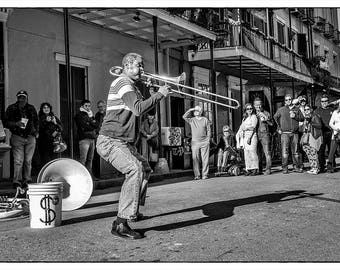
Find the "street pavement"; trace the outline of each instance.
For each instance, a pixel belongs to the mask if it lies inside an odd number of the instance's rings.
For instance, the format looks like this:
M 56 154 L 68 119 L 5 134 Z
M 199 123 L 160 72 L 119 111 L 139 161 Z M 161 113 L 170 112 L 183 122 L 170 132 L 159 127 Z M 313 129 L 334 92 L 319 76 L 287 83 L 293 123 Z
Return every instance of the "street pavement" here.
M 132 227 L 141 230 L 146 236 L 140 240 L 126 240 L 110 234 L 111 223 L 117 213 L 119 194 L 119 187 L 108 189 L 95 196 L 82 208 L 71 212 L 63 212 L 63 224 L 59 227 L 48 229 L 30 229 L 29 218 L 24 218 L 7 221 L 0 221 L 0 240 L 3 246 L 0 253 L 0 261 L 5 262 L 41 261 L 50 262 L 216 262 L 340 262 L 340 173 L 313 175 L 293 173 L 285 175 L 275 171 L 272 175 L 251 177 L 247 176 L 211 178 L 207 180 L 194 181 L 187 177 L 166 180 L 149 186 L 146 204 L 141 210 L 148 219 L 135 223 L 131 223 Z

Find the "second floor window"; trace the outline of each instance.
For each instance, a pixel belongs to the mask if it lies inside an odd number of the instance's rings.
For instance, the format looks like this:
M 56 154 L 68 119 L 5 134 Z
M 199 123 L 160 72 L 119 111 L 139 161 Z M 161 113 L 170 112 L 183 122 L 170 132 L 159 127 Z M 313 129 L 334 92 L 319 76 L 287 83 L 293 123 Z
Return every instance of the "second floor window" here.
M 285 44 L 285 25 L 279 22 L 277 22 L 278 40 L 279 43 L 284 44 Z

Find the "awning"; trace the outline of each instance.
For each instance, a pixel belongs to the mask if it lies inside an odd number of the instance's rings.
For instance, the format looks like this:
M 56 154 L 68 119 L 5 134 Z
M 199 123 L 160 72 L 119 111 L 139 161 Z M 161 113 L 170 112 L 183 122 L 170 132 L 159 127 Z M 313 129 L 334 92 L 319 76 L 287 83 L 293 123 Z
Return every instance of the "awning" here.
M 240 71 L 240 57 L 242 62 L 242 69 L 243 77 L 247 79 L 251 79 L 255 81 L 259 81 L 266 82 L 270 80 L 283 83 L 287 82 L 288 83 L 293 81 L 297 83 L 314 83 L 312 77 L 297 71 L 291 69 L 270 59 L 260 55 L 244 47 L 230 47 L 224 48 L 214 49 L 214 59 L 216 63 L 216 70 L 226 71 L 232 75 L 238 76 Z M 201 66 L 209 65 L 210 57 L 209 49 L 192 54 L 189 53 L 189 61 L 194 62 Z
M 101 8 L 69 8 L 69 14 L 74 17 L 99 25 L 105 28 L 153 43 L 153 16 L 158 17 L 158 30 L 157 28 L 158 40 L 161 48 L 176 47 L 194 44 L 201 42 L 203 40 L 216 40 L 216 35 L 212 32 L 206 29 L 175 15 L 173 15 L 162 9 L 147 9 Z M 55 9 L 62 12 L 62 9 Z

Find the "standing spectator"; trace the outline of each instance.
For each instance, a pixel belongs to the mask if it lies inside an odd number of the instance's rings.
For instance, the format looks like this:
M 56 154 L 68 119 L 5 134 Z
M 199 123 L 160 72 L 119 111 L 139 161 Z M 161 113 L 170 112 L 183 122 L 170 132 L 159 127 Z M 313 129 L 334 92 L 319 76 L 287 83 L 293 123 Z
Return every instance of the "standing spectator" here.
M 301 138 L 301 145 L 307 156 L 312 170 L 307 171 L 307 173 L 314 174 L 318 174 L 320 170 L 318 156 L 318 152 L 322 143 L 322 123 L 320 118 L 318 114 L 312 113 L 312 109 L 308 104 L 304 108 L 305 119 L 303 125 L 303 134 Z
M 340 142 L 340 102 L 337 109 L 332 113 L 329 125 L 331 127 L 332 131 L 331 143 L 330 148 L 328 159 L 328 169 L 327 167 L 328 172 L 332 173 L 334 172 L 335 162 L 335 153 Z
M 142 154 L 145 159 L 148 160 L 151 167 L 153 169 L 156 164 L 158 160 L 158 147 L 159 149 L 158 140 L 158 136 L 159 130 L 157 121 L 155 120 L 155 116 L 152 112 L 148 112 L 147 117 L 142 124 L 140 131 L 141 135 L 141 142 Z
M 194 175 L 195 180 L 200 180 L 200 168 L 199 164 L 201 159 L 202 165 L 202 180 L 208 179 L 209 167 L 209 159 L 210 143 L 211 133 L 210 122 L 207 118 L 202 116 L 202 109 L 199 105 L 194 108 L 189 109 L 183 116 L 183 119 L 190 124 L 192 134 L 192 138 L 191 143 L 193 163 Z M 194 112 L 194 117 L 188 117 L 191 112 Z
M 278 109 L 274 116 L 274 120 L 276 121 L 278 128 L 278 132 L 281 136 L 282 156 L 282 169 L 284 174 L 288 174 L 288 171 L 289 145 L 291 149 L 294 167 L 293 171 L 301 173 L 303 172 L 302 164 L 300 163 L 298 149 L 298 144 L 299 136 L 298 138 L 299 122 L 305 120 L 299 108 L 292 104 L 292 97 L 289 93 L 285 97 L 285 106 Z
M 327 95 L 323 94 L 321 98 L 321 106 L 320 106 L 313 112 L 316 114 L 321 118 L 322 126 L 322 131 L 323 141 L 320 147 L 318 154 L 319 160 L 320 172 L 324 172 L 325 170 L 326 162 L 325 155 L 326 145 L 327 147 L 328 154 L 330 151 L 330 147 L 332 136 L 332 129 L 329 125 L 332 113 L 334 109 L 328 107 L 329 103 L 329 99 Z
M 17 102 L 8 107 L 5 114 L 5 126 L 12 132 L 11 141 L 14 165 L 13 187 L 18 188 L 27 189 L 27 183 L 32 181 L 31 175 L 32 165 L 32 160 L 36 145 L 36 139 L 39 135 L 39 126 L 37 112 L 33 105 L 28 104 L 28 95 L 26 91 L 22 90 L 17 93 Z
M 234 147 L 234 133 L 227 124 L 222 128 L 223 134 L 220 138 L 219 142 L 217 146 L 218 155 L 217 166 L 217 174 L 220 174 L 225 171 L 227 164 L 228 158 L 230 157 L 231 153 L 230 147 Z
M 91 102 L 85 99 L 81 103 L 79 111 L 75 117 L 75 121 L 77 126 L 79 143 L 80 161 L 88 169 L 91 174 L 92 172 L 92 162 L 94 154 L 95 147 L 96 131 L 98 125 L 95 119 L 91 110 Z
M 97 127 L 96 131 L 98 135 L 101 125 L 102 127 L 103 120 L 106 114 L 106 105 L 105 101 L 101 100 L 100 99 L 97 103 L 97 106 L 98 110 L 96 114 L 95 115 L 95 119 L 97 122 L 98 127 Z
M 39 131 L 38 146 L 41 162 L 41 166 L 45 165 L 48 162 L 61 156 L 60 154 L 55 152 L 55 142 L 57 142 L 61 136 L 61 133 L 63 129 L 60 120 L 53 114 L 52 107 L 49 103 L 45 102 L 41 104 L 40 109 L 38 114 L 39 120 Z
M 244 155 L 246 172 L 245 175 L 249 175 L 254 176 L 258 174 L 259 162 L 257 152 L 257 148 L 258 140 L 256 132 L 258 121 L 254 108 L 249 102 L 245 106 L 245 110 L 243 116 L 242 122 L 238 131 L 236 135 L 237 147 L 239 149 L 244 149 Z
M 266 166 L 265 170 L 264 175 L 269 175 L 271 172 L 271 141 L 270 126 L 273 126 L 273 121 L 272 121 L 270 113 L 263 109 L 262 100 L 257 97 L 254 101 L 254 105 L 258 121 L 257 135 L 259 143 L 258 144 L 259 167 L 259 173 L 262 174 L 263 164 L 263 155 L 265 156 L 266 162 Z

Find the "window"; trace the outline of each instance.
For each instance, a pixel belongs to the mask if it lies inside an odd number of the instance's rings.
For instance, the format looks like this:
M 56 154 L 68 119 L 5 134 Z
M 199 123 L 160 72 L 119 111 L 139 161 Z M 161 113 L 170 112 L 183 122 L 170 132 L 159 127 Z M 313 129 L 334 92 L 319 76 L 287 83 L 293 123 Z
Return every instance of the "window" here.
M 297 31 L 296 33 L 293 29 L 291 32 L 291 36 L 292 48 L 295 52 L 296 51 L 298 50 L 298 44 L 297 35 Z
M 259 30 L 260 31 L 265 34 L 266 34 L 266 23 L 260 18 L 256 16 L 254 16 L 254 26 L 258 28 Z
M 278 39 L 278 42 L 282 44 L 285 44 L 285 25 L 280 22 L 277 22 L 277 29 L 278 37 L 277 35 Z
M 337 61 L 337 54 L 333 52 L 333 64 L 335 65 Z

